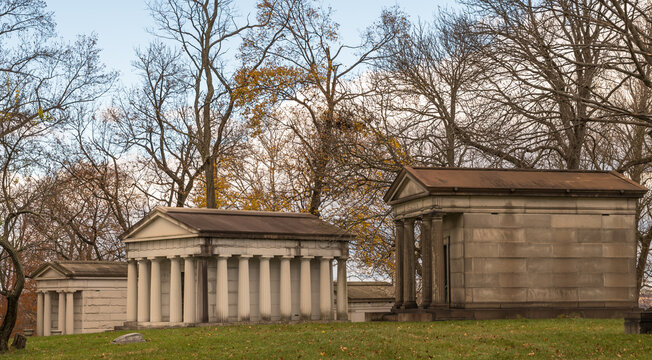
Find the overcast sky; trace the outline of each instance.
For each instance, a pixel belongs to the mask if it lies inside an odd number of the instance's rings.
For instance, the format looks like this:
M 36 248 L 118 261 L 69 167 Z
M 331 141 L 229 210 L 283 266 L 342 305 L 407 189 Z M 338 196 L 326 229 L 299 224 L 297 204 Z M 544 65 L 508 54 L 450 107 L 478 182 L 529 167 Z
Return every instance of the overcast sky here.
M 137 80 L 131 66 L 134 56 L 134 50 L 138 47 L 145 48 L 153 37 L 145 30 L 152 27 L 152 22 L 144 0 L 46 0 L 49 9 L 54 12 L 58 32 L 64 39 L 73 40 L 77 34 L 97 33 L 104 63 L 110 68 L 120 71 L 123 84 L 129 85 Z M 326 6 L 330 5 L 335 11 L 335 19 L 341 26 L 342 42 L 355 44 L 359 41 L 361 32 L 376 20 L 384 8 L 398 5 L 406 11 L 412 19 L 430 20 L 437 8 L 451 6 L 454 1 L 448 0 L 332 0 L 321 2 Z M 242 16 L 253 14 L 256 0 L 236 0 Z

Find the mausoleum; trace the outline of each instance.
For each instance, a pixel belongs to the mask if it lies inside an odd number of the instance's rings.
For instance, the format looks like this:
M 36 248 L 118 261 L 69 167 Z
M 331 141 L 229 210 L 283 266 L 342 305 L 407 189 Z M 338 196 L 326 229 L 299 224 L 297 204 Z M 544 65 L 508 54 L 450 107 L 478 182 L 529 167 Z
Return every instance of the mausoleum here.
M 575 314 L 588 317 L 622 317 L 624 313 L 637 308 L 635 269 L 636 256 L 635 215 L 637 200 L 645 194 L 647 189 L 615 172 L 424 168 L 404 167 L 383 198 L 392 207 L 396 228 L 396 264 L 394 317 L 405 320 L 505 318 L 517 316 L 534 317 L 552 317 L 564 314 Z M 418 260 L 422 270 L 419 277 L 415 271 Z M 421 285 L 421 294 L 417 294 L 417 280 Z M 421 256 L 417 258 L 416 246 Z
M 116 262 L 92 261 L 54 261 L 42 265 L 29 276 L 36 281 L 37 291 L 37 318 L 36 335 L 91 333 L 112 330 L 115 326 L 122 325 L 126 319 L 125 310 L 127 264 Z
M 126 246 L 128 265 L 126 327 L 146 327 L 231 321 L 320 320 L 347 319 L 346 264 L 348 253 L 348 242 L 353 236 L 311 214 L 157 207 L 121 237 Z M 333 314 L 333 261 L 337 262 L 337 280 L 338 288 L 337 315 Z

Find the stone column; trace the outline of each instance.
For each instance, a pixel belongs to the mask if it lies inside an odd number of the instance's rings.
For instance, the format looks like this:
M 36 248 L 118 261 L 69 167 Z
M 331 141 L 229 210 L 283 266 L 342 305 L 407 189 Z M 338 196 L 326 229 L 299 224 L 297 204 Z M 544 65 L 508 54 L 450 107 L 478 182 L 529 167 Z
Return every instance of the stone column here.
M 414 232 L 414 218 L 404 219 L 404 271 L 403 275 L 404 289 L 404 301 L 402 307 L 404 309 L 411 309 L 417 307 L 416 300 L 416 281 L 415 255 Z
M 196 304 L 195 263 L 193 257 L 188 256 L 184 258 L 184 296 L 183 323 L 196 323 Z
M 51 295 L 49 291 L 45 291 L 44 294 L 44 301 L 43 324 L 43 336 L 51 336 L 51 325 L 52 327 L 51 320 L 52 311 L 51 300 Z
M 44 304 L 43 305 L 44 300 L 44 296 L 43 292 L 39 291 L 37 294 L 37 314 L 36 335 L 39 336 L 43 336 Z
M 432 305 L 444 305 L 446 302 L 446 297 L 444 285 L 445 269 L 444 259 L 443 228 L 443 216 L 439 214 L 432 217 L 432 229 L 433 249 L 432 247 L 434 262 L 434 273 L 433 278 L 434 282 L 433 297 Z
M 65 319 L 66 325 L 65 334 L 74 334 L 74 291 L 67 291 L 66 294 L 66 321 Z
M 218 321 L 223 322 L 227 322 L 229 317 L 228 276 L 228 257 L 220 254 L 217 259 L 216 294 L 216 313 Z
M 126 321 L 133 322 L 137 321 L 138 303 L 137 299 L 138 287 L 138 273 L 137 264 L 134 259 L 128 259 L 127 290 L 127 316 Z
M 270 256 L 261 256 L 259 264 L 260 271 L 259 276 L 259 312 L 261 321 L 267 321 L 271 320 L 271 290 L 270 267 Z
M 422 308 L 428 308 L 432 301 L 432 277 L 433 273 L 432 248 L 432 235 L 431 226 L 432 216 L 424 216 L 422 220 L 421 248 L 422 264 Z
M 280 314 L 282 320 L 291 320 L 291 272 L 290 261 L 291 257 L 285 257 L 285 256 L 281 258 L 280 267 Z
M 310 320 L 312 312 L 311 285 L 310 260 L 314 257 L 310 256 L 302 256 L 300 259 L 300 315 L 303 320 Z
M 330 260 L 333 258 L 327 257 L 322 257 L 320 260 L 320 320 L 330 320 L 332 311 L 331 304 L 332 299 L 331 286 L 331 269 Z
M 65 296 L 65 292 L 63 291 L 58 291 L 58 325 L 58 329 L 61 333 L 62 335 L 65 334 L 65 324 L 66 320 L 65 313 L 65 303 L 66 301 Z
M 403 297 L 404 287 L 403 283 L 404 263 L 404 226 L 402 220 L 395 220 L 396 237 L 395 242 L 395 267 L 394 282 L 395 300 L 394 309 L 400 308 L 403 304 Z
M 161 311 L 161 258 L 150 258 L 151 266 L 150 297 L 150 322 L 162 322 Z
M 250 288 L 249 283 L 250 279 L 249 274 L 249 259 L 252 255 L 241 255 L 239 258 L 238 285 L 238 321 L 250 321 L 250 309 L 251 305 L 250 300 Z
M 338 258 L 337 279 L 337 320 L 348 320 L 348 302 L 347 285 L 346 262 L 347 258 L 343 257 Z
M 180 258 L 175 256 L 170 258 L 170 299 L 169 303 L 170 309 L 170 316 L 169 321 L 172 323 L 180 323 L 183 321 L 182 304 L 182 287 Z
M 149 299 L 150 291 L 150 277 L 148 259 L 142 258 L 138 260 L 138 295 L 137 304 L 138 302 L 137 321 L 140 322 L 149 322 L 150 310 L 149 308 L 150 304 L 150 297 Z

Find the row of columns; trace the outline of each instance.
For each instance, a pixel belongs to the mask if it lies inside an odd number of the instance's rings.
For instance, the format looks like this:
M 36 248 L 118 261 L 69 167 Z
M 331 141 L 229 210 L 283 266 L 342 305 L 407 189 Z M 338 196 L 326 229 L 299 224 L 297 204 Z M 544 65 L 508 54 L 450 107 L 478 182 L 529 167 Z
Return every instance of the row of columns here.
M 36 336 L 47 336 L 51 335 L 52 329 L 52 295 L 54 295 L 55 291 L 39 291 L 37 294 L 37 317 Z M 74 334 L 74 290 L 68 291 L 56 291 L 58 293 L 58 330 L 63 334 Z
M 161 257 L 132 259 L 128 263 L 127 305 L 127 321 L 148 322 L 161 322 Z M 196 258 L 189 256 L 183 257 L 184 269 L 183 310 L 181 299 L 181 257 L 170 257 L 170 323 L 198 323 L 196 306 L 197 302 L 196 273 Z M 249 262 L 253 255 L 238 255 L 238 300 L 237 321 L 250 321 L 250 285 Z M 216 308 L 217 322 L 228 322 L 228 270 L 227 261 L 230 256 L 218 255 L 216 259 L 217 276 L 216 281 Z M 272 312 L 271 305 L 270 256 L 259 256 L 259 305 L 260 321 L 270 321 Z M 302 319 L 310 319 L 312 315 L 310 261 L 315 257 L 309 256 L 300 256 L 300 313 Z M 291 298 L 291 281 L 290 264 L 291 256 L 282 256 L 280 260 L 280 314 L 282 320 L 290 320 L 292 315 Z M 320 294 L 325 294 L 320 296 L 320 319 L 331 320 L 331 257 L 320 257 Z M 338 292 L 337 307 L 338 319 L 346 319 L 348 315 L 346 288 L 346 258 L 338 258 Z
M 425 308 L 442 306 L 446 304 L 446 297 L 444 285 L 445 270 L 444 257 L 443 228 L 443 216 L 439 214 L 430 214 L 422 217 L 422 232 L 421 243 L 422 265 L 422 303 L 420 307 Z M 396 232 L 395 273 L 394 283 L 395 287 L 395 309 L 413 309 L 419 307 L 416 301 L 416 261 L 414 229 L 417 218 L 395 219 Z

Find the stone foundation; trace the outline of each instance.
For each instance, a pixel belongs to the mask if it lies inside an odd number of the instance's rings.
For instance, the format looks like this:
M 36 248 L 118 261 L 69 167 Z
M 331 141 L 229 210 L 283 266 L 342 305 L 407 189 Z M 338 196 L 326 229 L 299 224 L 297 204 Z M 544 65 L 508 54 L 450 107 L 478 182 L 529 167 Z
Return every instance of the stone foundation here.
M 626 334 L 652 334 L 652 312 L 633 312 L 626 314 L 624 325 Z
M 641 314 L 639 313 L 633 313 L 633 308 L 583 308 L 571 307 L 567 308 L 557 307 L 532 307 L 522 308 L 497 308 L 475 309 L 457 309 L 453 308 L 432 310 L 424 309 L 419 309 L 412 311 L 401 311 L 401 310 L 385 313 L 368 313 L 369 320 L 374 321 L 397 321 L 401 322 L 410 321 L 419 321 L 470 320 L 513 319 L 523 318 L 532 319 L 562 318 L 572 317 L 606 319 L 613 318 L 626 318 L 628 314 Z M 641 329 L 646 329 L 644 326 L 650 326 L 647 329 L 652 329 L 652 313 L 649 313 L 649 322 L 640 322 L 648 325 L 641 326 Z

